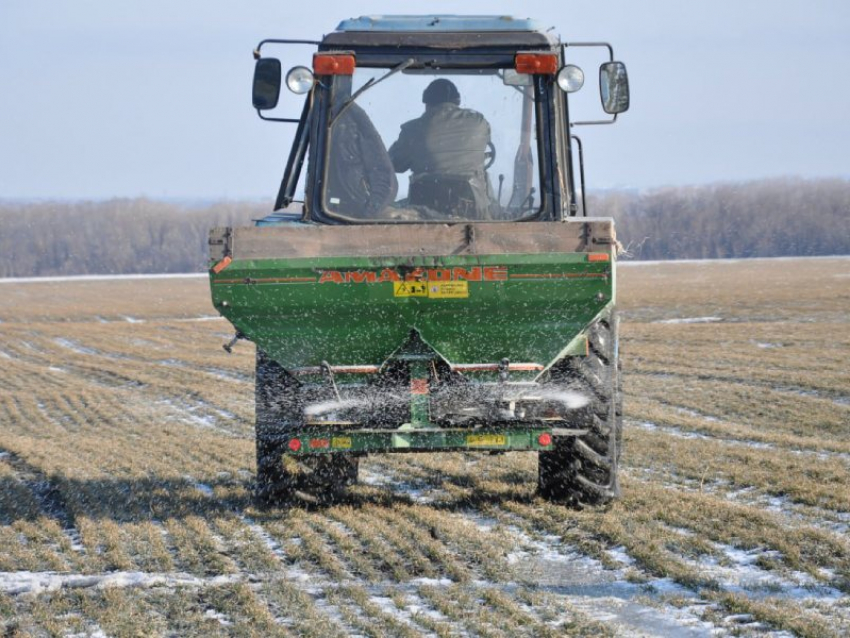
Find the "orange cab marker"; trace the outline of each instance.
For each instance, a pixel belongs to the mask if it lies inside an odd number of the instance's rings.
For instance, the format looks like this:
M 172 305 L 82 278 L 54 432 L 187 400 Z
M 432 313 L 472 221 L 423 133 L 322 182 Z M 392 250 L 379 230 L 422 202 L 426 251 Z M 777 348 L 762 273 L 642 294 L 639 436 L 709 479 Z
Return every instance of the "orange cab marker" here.
M 515 58 L 515 68 L 518 73 L 533 74 L 555 74 L 558 69 L 558 59 L 556 55 L 550 54 L 518 53 Z
M 315 54 L 313 60 L 314 72 L 318 75 L 353 75 L 356 65 L 355 58 L 353 55 L 339 54 Z

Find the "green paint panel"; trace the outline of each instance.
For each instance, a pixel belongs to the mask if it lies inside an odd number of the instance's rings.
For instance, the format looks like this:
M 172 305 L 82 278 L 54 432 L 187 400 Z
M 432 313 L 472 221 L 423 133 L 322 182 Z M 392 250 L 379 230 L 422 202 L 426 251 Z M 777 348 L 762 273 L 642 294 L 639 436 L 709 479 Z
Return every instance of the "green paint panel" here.
M 512 362 L 550 363 L 613 298 L 612 263 L 588 261 L 585 253 L 552 253 L 412 258 L 326 258 L 255 260 L 235 260 L 222 273 L 210 275 L 213 301 L 217 309 L 243 333 L 284 367 L 318 366 L 323 360 L 333 365 L 382 364 L 416 329 L 425 341 L 451 363 L 492 363 L 508 357 Z M 500 280 L 467 281 L 466 285 L 454 283 L 439 290 L 458 297 L 396 296 L 391 278 L 402 277 L 418 268 L 435 269 L 438 276 L 459 268 Z

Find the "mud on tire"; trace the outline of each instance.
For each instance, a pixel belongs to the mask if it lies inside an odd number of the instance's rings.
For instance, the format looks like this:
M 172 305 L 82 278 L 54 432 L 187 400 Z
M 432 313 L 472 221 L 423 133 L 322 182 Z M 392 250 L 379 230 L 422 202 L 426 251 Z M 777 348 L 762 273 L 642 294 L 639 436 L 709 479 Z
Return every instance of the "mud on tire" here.
M 553 370 L 553 380 L 568 385 L 590 397 L 590 403 L 579 411 L 570 427 L 589 430 L 581 437 L 554 437 L 553 450 L 539 453 L 538 479 L 539 494 L 549 500 L 567 502 L 578 505 L 600 505 L 610 502 L 619 495 L 618 468 L 622 446 L 622 405 L 618 343 L 618 322 L 616 311 L 612 309 L 610 313 L 594 322 L 588 330 L 588 355 L 584 357 L 569 357 Z
M 258 349 L 256 361 L 255 410 L 256 422 L 256 453 L 257 473 L 255 487 L 255 497 L 261 505 L 282 504 L 296 499 L 318 503 L 336 501 L 346 486 L 356 482 L 359 462 L 357 457 L 327 454 L 301 458 L 283 457 L 290 434 L 303 428 L 303 413 L 295 380 L 279 365 Z

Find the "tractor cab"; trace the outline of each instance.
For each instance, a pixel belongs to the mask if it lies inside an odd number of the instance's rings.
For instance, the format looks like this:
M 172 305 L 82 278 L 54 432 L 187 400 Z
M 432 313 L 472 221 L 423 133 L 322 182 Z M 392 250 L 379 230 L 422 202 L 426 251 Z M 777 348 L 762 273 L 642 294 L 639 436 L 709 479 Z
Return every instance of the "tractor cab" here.
M 264 46 L 307 43 L 303 41 L 265 40 L 257 47 L 253 103 L 262 119 L 298 122 L 295 139 L 272 216 L 261 222 L 266 224 L 299 219 L 326 224 L 554 220 L 576 215 L 580 210 L 574 179 L 568 96 L 585 84 L 583 70 L 566 62 L 569 45 L 561 43 L 536 21 L 503 17 L 430 16 L 420 17 L 386 16 L 346 20 L 317 44 L 312 59 L 291 68 L 284 76 L 278 59 L 261 56 Z M 599 68 L 603 110 L 615 116 L 628 108 L 628 86 L 624 64 L 615 61 L 609 45 L 599 45 L 608 48 L 610 60 Z M 271 116 L 283 87 L 306 98 L 298 120 Z M 293 205 L 303 176 L 303 204 Z

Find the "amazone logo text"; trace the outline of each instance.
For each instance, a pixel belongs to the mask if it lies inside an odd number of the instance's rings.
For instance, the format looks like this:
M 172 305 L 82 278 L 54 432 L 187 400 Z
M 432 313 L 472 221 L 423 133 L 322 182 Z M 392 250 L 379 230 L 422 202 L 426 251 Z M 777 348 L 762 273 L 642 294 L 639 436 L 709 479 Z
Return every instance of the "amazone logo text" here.
M 508 277 L 508 269 L 504 266 L 485 266 L 483 267 L 473 267 L 468 269 L 460 267 L 448 268 L 416 268 L 408 272 L 401 273 L 393 269 L 386 268 L 380 271 L 344 271 L 328 270 L 322 272 L 319 283 L 370 283 L 416 281 L 440 282 L 445 281 L 506 281 Z

